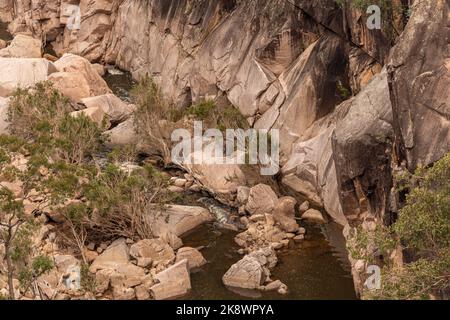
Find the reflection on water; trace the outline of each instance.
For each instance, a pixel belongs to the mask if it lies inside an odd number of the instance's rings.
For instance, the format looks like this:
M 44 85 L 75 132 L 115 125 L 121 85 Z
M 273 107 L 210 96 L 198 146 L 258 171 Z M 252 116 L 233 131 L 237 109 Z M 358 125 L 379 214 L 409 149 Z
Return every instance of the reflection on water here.
M 278 252 L 278 265 L 272 272 L 272 279 L 279 279 L 289 287 L 289 292 L 285 297 L 273 292 L 256 293 L 255 299 L 290 299 L 294 300 L 313 299 L 356 299 L 353 283 L 350 272 L 343 267 L 338 258 L 341 254 L 329 244 L 318 227 L 308 226 L 308 238 L 300 244 L 291 243 L 291 247 Z M 236 300 L 244 298 L 238 294 L 230 291 L 223 286 L 221 279 L 230 266 L 243 257 L 236 253 L 238 247 L 234 242 L 235 232 L 223 230 L 215 230 L 211 224 L 197 230 L 183 239 L 185 245 L 193 247 L 206 247 L 201 251 L 209 263 L 199 272 L 192 274 L 191 278 L 193 290 L 185 299 L 199 300 L 214 299 L 220 300 L 225 299 Z

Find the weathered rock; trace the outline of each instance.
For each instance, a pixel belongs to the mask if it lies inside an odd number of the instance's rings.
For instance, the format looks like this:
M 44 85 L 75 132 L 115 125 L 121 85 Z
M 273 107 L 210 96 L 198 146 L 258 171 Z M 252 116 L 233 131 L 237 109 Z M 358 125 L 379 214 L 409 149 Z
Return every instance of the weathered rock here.
M 397 151 L 399 162 L 405 161 L 408 169 L 413 172 L 420 164 L 426 166 L 440 159 L 450 151 L 450 55 L 448 35 L 449 8 L 450 4 L 445 0 L 426 0 L 414 2 L 414 9 L 404 33 L 400 37 L 397 44 L 392 50 L 388 65 L 391 98 L 394 114 Z
M 111 127 L 109 122 L 107 116 L 105 112 L 102 108 L 96 107 L 90 107 L 92 108 L 88 108 L 78 111 L 73 112 L 70 114 L 74 117 L 79 117 L 83 115 L 88 118 L 94 122 L 101 128 L 105 127 L 107 128 Z
M 157 274 L 154 278 L 159 282 L 150 288 L 152 294 L 155 300 L 166 300 L 175 299 L 183 296 L 187 294 L 191 289 L 191 285 L 187 260 L 182 260 L 171 267 Z
M 88 108 L 96 108 L 101 110 L 108 116 L 108 120 L 113 124 L 118 124 L 128 119 L 134 111 L 135 109 L 133 105 L 129 105 L 124 102 L 119 98 L 113 94 L 106 94 L 104 95 L 82 99 L 81 102 L 83 104 Z
M 246 256 L 238 262 L 232 266 L 222 278 L 224 285 L 231 287 L 241 288 L 248 289 L 258 289 L 263 284 L 264 280 L 264 273 L 263 268 L 259 262 L 254 258 Z
M 104 66 L 100 64 L 96 63 L 97 64 L 92 64 L 92 67 L 96 70 L 98 74 L 102 77 L 106 74 L 106 70 Z
M 183 246 L 183 244 L 182 239 L 181 239 L 176 235 L 173 233 L 169 231 L 165 232 L 163 232 L 163 233 L 159 235 L 159 238 L 166 243 L 170 245 L 173 250 L 177 250 Z
M 326 223 L 326 221 L 323 216 L 321 212 L 315 209 L 309 209 L 300 217 L 303 219 L 311 222 L 320 223 Z
M 288 197 L 283 197 L 279 199 L 278 198 L 278 202 L 274 210 L 273 216 L 275 221 L 279 224 L 284 231 L 294 233 L 298 231 L 299 227 L 295 219 L 295 207 L 297 203 L 296 198 Z
M 307 211 L 310 207 L 310 205 L 308 201 L 304 201 L 300 206 L 299 209 L 300 213 L 303 213 Z
M 207 262 L 201 253 L 197 249 L 188 247 L 184 247 L 184 248 L 179 249 L 176 256 L 176 262 L 179 262 L 186 259 L 188 262 L 188 267 L 191 272 L 195 271 L 207 263 Z
M 232 288 L 253 289 L 261 289 L 261 287 L 270 275 L 269 269 L 274 267 L 276 264 L 276 257 L 270 248 L 263 248 L 246 256 L 231 267 L 225 274 L 222 279 L 224 285 Z
M 46 59 L 29 59 L 7 58 L 0 58 L 0 70 L 3 70 L 0 74 L 0 97 L 6 97 L 12 94 L 17 87 L 26 88 L 33 86 L 37 83 L 47 80 L 48 76 L 57 71 L 54 65 Z
M 239 186 L 237 190 L 237 201 L 239 205 L 245 205 L 247 202 L 249 198 L 250 194 L 250 188 L 245 186 Z
M 109 269 L 116 270 L 122 266 L 129 264 L 129 250 L 125 239 L 119 239 L 111 244 L 104 252 L 95 259 L 90 268 L 90 271 L 94 273 L 100 270 L 105 269 Z
M 252 214 L 260 214 L 264 215 L 266 213 L 272 213 L 276 206 L 278 202 L 278 197 L 269 185 L 260 184 L 255 186 L 250 189 L 248 201 L 246 205 L 246 210 Z
M 211 213 L 207 210 L 201 207 L 194 207 L 186 206 L 172 205 L 167 207 L 167 209 L 156 217 L 150 215 L 149 218 L 153 226 L 153 231 L 156 236 L 161 236 L 167 232 L 170 232 L 179 237 L 191 231 L 205 223 L 213 220 Z
M 153 262 L 154 267 L 159 264 L 167 265 L 171 263 L 175 260 L 175 255 L 173 249 L 165 242 L 159 239 L 147 239 L 138 242 L 130 247 L 130 255 L 136 259 L 151 259 Z
M 7 42 L 5 40 L 1 39 L 0 40 L 0 49 L 3 49 L 7 47 Z
M 124 146 L 138 141 L 138 136 L 135 131 L 134 124 L 134 118 L 129 119 L 110 130 L 105 132 L 104 135 L 108 137 L 107 145 L 112 147 L 119 146 Z
M 100 76 L 88 61 L 84 58 L 71 54 L 66 54 L 55 62 L 55 66 L 59 72 L 52 75 L 49 79 L 53 82 L 55 87 L 74 101 L 79 102 L 84 98 L 99 96 L 112 93 L 104 80 Z
M 40 40 L 23 34 L 18 34 L 20 35 L 15 36 L 10 45 L 5 48 L 0 50 L 0 57 L 11 58 L 42 58 L 42 44 Z

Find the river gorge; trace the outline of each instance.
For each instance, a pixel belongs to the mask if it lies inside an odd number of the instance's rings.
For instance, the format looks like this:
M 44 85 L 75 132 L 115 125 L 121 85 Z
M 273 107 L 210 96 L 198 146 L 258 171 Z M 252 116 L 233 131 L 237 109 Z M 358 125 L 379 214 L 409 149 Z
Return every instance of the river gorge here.
M 27 237 L 29 255 L 12 267 L 11 253 L 17 245 L 10 236 L 0 240 L 0 297 L 53 300 L 75 299 L 150 300 L 182 299 L 193 300 L 347 300 L 388 297 L 392 289 L 401 298 L 425 294 L 429 298 L 446 298 L 449 288 L 441 284 L 442 274 L 429 276 L 429 292 L 404 293 L 396 274 L 408 276 L 416 262 L 445 260 L 448 218 L 446 187 L 446 163 L 450 146 L 450 59 L 449 0 L 376 1 L 382 23 L 377 29 L 369 28 L 368 19 L 373 18 L 364 3 L 355 1 L 313 0 L 100 0 L 0 0 L 0 177 L 3 225 L 17 221 L 8 231 L 15 236 L 22 227 L 35 226 Z M 213 162 L 181 162 L 174 159 L 173 131 L 184 128 L 189 134 L 200 120 L 206 129 L 254 129 L 261 149 L 262 132 L 276 132 L 279 137 L 279 172 L 271 176 L 261 175 L 261 166 L 222 161 L 240 152 L 233 149 L 224 156 L 211 151 L 212 139 L 202 137 L 201 156 Z M 413 241 L 425 232 L 433 234 L 433 255 Z M 382 270 L 386 282 L 369 289 L 370 269 Z M 429 207 L 417 204 L 424 188 L 430 188 Z M 187 160 L 199 157 L 197 149 L 183 152 Z M 18 269 L 33 275 L 25 285 Z M 41 261 L 41 274 L 26 269 Z M 241 155 L 246 161 L 253 156 L 247 148 Z M 423 178 L 423 170 L 430 170 L 431 178 Z M 443 176 L 444 182 L 426 182 Z M 414 216 L 425 211 L 426 219 Z

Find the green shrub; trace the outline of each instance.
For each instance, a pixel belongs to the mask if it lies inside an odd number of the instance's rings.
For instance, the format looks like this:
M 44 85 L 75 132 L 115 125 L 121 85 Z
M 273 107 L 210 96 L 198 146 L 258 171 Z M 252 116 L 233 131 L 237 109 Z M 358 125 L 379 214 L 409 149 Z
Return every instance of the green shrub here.
M 402 180 L 404 184 L 401 190 L 409 190 L 405 204 L 400 211 L 398 221 L 389 229 L 389 233 L 385 233 L 375 236 L 375 241 L 384 241 L 389 238 L 398 243 L 408 254 L 408 259 L 405 263 L 403 269 L 388 263 L 382 270 L 382 286 L 380 290 L 366 292 L 364 297 L 372 299 L 428 299 L 432 296 L 442 297 L 449 293 L 450 287 L 450 153 L 429 168 L 420 167 L 408 180 L 404 174 Z M 360 241 L 360 249 L 365 245 L 364 241 Z

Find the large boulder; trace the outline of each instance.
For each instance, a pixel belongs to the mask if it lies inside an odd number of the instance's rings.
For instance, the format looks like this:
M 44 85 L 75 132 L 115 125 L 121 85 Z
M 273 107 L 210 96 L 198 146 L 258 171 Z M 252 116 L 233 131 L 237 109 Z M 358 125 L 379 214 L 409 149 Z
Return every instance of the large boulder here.
M 47 80 L 49 75 L 57 71 L 53 63 L 45 59 L 30 59 L 8 58 L 0 58 L 0 97 L 6 97 L 12 94 L 18 87 L 25 88 L 33 86 L 37 83 Z
M 405 161 L 409 170 L 413 171 L 420 165 L 428 165 L 442 158 L 450 149 L 450 61 L 449 38 L 449 23 L 450 5 L 448 0 L 425 0 L 414 2 L 414 9 L 407 26 L 391 53 L 388 66 L 392 106 L 394 111 L 397 152 L 399 156 L 399 162 Z
M 393 133 L 392 124 L 392 110 L 389 97 L 387 74 L 384 70 L 381 74 L 375 76 L 372 80 L 359 94 L 339 105 L 333 113 L 316 122 L 308 131 L 304 138 L 293 145 L 291 156 L 282 169 L 283 177 L 283 184 L 306 197 L 315 205 L 324 208 L 334 221 L 342 225 L 346 225 L 348 216 L 353 218 L 368 210 L 368 201 L 372 204 L 374 212 L 382 210 L 386 207 L 390 185 L 390 154 Z
M 297 203 L 297 199 L 290 197 L 283 197 L 279 199 L 278 198 L 278 202 L 274 210 L 273 216 L 275 221 L 280 225 L 283 230 L 290 233 L 294 233 L 299 230 L 299 226 L 295 219 L 295 213 L 296 215 L 295 207 Z
M 113 94 L 106 94 L 100 96 L 85 98 L 81 100 L 82 104 L 88 109 L 93 108 L 102 110 L 108 117 L 108 120 L 113 124 L 118 124 L 128 119 L 134 111 L 135 107 L 126 103 L 119 98 Z
M 49 80 L 53 82 L 54 86 L 75 102 L 80 102 L 84 98 L 92 97 L 111 93 L 111 91 L 106 83 L 97 72 L 90 62 L 84 58 L 73 54 L 66 54 L 55 62 L 55 66 L 59 72 L 52 75 Z
M 178 250 L 176 257 L 176 262 L 179 262 L 186 259 L 188 262 L 188 266 L 190 271 L 192 272 L 197 270 L 201 267 L 207 263 L 207 262 L 201 253 L 201 252 L 194 248 L 188 247 L 183 247 Z
M 155 267 L 160 264 L 165 265 L 172 263 L 175 259 L 175 255 L 173 250 L 170 245 L 163 241 L 159 239 L 146 239 L 136 243 L 131 246 L 130 251 L 131 256 L 138 260 L 138 265 L 141 265 L 140 259 L 144 265 L 151 261 Z
M 245 207 L 248 212 L 252 214 L 261 214 L 272 213 L 276 206 L 278 202 L 278 198 L 276 194 L 269 185 L 262 184 L 258 184 L 250 189 L 248 201 Z
M 155 300 L 169 300 L 178 298 L 183 296 L 187 294 L 191 289 L 191 285 L 189 272 L 188 265 L 188 260 L 185 259 L 179 262 L 167 269 L 157 274 L 154 278 L 159 282 L 151 287 L 150 290 Z
M 195 229 L 205 223 L 213 221 L 213 217 L 207 209 L 200 207 L 195 207 L 175 205 L 169 206 L 163 211 L 155 215 L 149 215 L 150 222 L 152 225 L 155 236 L 163 236 L 165 233 L 170 232 L 179 237 Z
M 111 147 L 124 146 L 135 143 L 137 142 L 139 137 L 135 130 L 134 121 L 133 116 L 131 118 L 121 123 L 112 129 L 103 134 L 108 138 L 107 145 Z
M 233 288 L 237 288 L 258 290 L 262 289 L 263 284 L 270 278 L 270 269 L 276 266 L 277 261 L 276 256 L 273 250 L 269 248 L 263 248 L 245 256 L 245 257 L 232 266 L 225 274 L 222 279 L 225 286 Z
M 0 57 L 13 58 L 42 58 L 42 43 L 39 39 L 35 39 L 29 35 L 17 34 L 11 42 L 9 46 L 5 48 L 0 50 Z
M 94 273 L 100 270 L 105 269 L 118 270 L 119 268 L 129 264 L 130 261 L 129 256 L 129 250 L 125 239 L 119 239 L 111 244 L 104 252 L 95 259 L 90 268 L 90 271 Z

